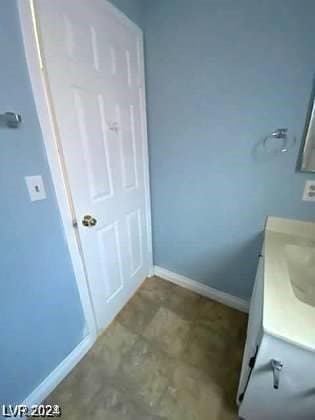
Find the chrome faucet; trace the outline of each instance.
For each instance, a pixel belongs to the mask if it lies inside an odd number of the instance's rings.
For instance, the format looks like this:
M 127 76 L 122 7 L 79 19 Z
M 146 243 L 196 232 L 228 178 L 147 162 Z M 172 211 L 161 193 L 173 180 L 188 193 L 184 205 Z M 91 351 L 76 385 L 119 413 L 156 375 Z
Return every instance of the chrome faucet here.
M 273 385 L 274 389 L 279 389 L 280 375 L 280 373 L 283 367 L 283 363 L 280 361 L 273 359 L 271 361 L 271 365 L 273 372 Z

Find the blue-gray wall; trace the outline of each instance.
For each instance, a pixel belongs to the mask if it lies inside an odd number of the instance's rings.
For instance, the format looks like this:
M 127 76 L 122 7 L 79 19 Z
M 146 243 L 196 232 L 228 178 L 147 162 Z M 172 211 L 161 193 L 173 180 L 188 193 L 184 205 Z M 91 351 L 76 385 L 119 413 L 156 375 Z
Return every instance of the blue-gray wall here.
M 250 296 L 261 240 L 261 232 L 267 215 L 315 220 L 315 205 L 301 201 L 304 181 L 313 176 L 294 173 L 299 145 L 284 154 L 265 154 L 258 142 L 262 137 L 278 127 L 286 127 L 300 141 L 315 68 L 314 29 L 315 4 L 313 0 L 262 0 L 146 0 L 145 29 L 150 153 L 155 264 L 237 296 L 246 297 Z
M 110 0 L 112 4 L 113 4 L 129 17 L 129 18 L 142 28 L 143 26 L 144 13 L 143 1 L 146 1 L 144 0 Z
M 2 0 L 0 7 L 0 49 L 1 53 L 0 76 L 0 112 L 11 110 L 22 114 L 23 122 L 21 128 L 15 130 L 0 127 L 0 213 L 1 217 L 0 258 L 0 403 L 20 403 L 72 350 L 83 339 L 84 318 L 59 215 L 33 99 L 24 56 L 15 1 L 9 0 Z M 47 191 L 48 200 L 30 203 L 24 180 L 24 176 L 42 174 Z

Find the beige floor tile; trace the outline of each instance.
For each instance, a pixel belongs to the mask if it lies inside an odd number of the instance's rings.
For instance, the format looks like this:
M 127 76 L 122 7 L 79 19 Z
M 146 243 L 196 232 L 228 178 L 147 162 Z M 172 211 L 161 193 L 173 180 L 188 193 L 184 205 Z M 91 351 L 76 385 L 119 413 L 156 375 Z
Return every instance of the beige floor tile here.
M 160 417 L 152 416 L 146 412 L 145 408 L 140 406 L 134 401 L 127 397 L 124 392 L 113 386 L 106 386 L 93 399 L 89 408 L 82 413 L 86 415 L 86 419 L 101 420 L 160 420 Z
M 101 420 L 237 420 L 237 410 L 235 402 L 246 332 L 247 316 L 239 312 L 180 288 L 168 282 L 155 277 L 147 280 L 103 335 L 97 341 L 89 353 L 47 399 L 46 403 L 59 404 L 62 408 L 64 420 L 90 419 Z
M 167 354 L 161 351 L 146 339 L 140 338 L 132 348 L 129 354 L 124 357 L 121 367 L 122 377 L 124 384 L 132 393 L 135 400 L 140 401 L 149 409 L 155 406 L 158 401 L 165 390 L 168 384 L 171 366 L 171 362 Z
M 192 321 L 192 320 L 196 319 L 199 310 L 200 302 L 200 296 L 193 292 L 175 285 L 172 285 L 169 296 L 164 305 L 173 312 L 179 315 L 181 318 Z
M 126 328 L 117 321 L 115 320 L 105 333 L 99 337 L 96 343 L 90 351 L 91 356 L 98 358 L 100 366 L 107 374 L 114 375 L 118 368 L 122 357 L 129 351 L 134 344 L 138 336 Z
M 138 292 L 128 303 L 122 310 L 119 314 L 116 319 L 123 325 L 131 330 L 139 334 L 143 332 L 145 328 L 152 319 L 154 315 L 157 311 L 160 305 L 155 304 L 152 300 L 148 298 L 144 295 Z
M 166 391 L 161 400 L 159 405 L 160 415 L 161 415 L 173 420 L 217 420 L 221 409 L 222 401 L 222 392 L 220 388 L 198 370 L 192 367 L 180 363 L 175 367 L 172 379 L 171 384 Z
M 209 328 L 223 334 L 227 337 L 239 338 L 243 336 L 246 329 L 247 319 L 247 315 L 238 311 L 216 302 L 210 300 L 205 298 L 201 298 L 201 300 L 198 311 L 197 320 Z
M 232 411 L 232 412 L 236 410 L 236 400 L 239 381 L 240 371 L 240 369 L 229 369 L 226 373 L 222 385 L 224 402 L 224 406 L 228 412 L 228 410 Z
M 182 318 L 165 307 L 161 306 L 160 308 L 146 328 L 144 332 L 144 336 L 156 343 L 164 350 L 168 353 L 174 355 L 178 355 L 182 353 L 187 343 L 190 332 L 192 327 L 192 323 Z
M 173 286 L 170 282 L 161 279 L 155 276 L 152 277 L 145 280 L 145 281 L 137 293 L 141 296 L 143 296 L 151 300 L 154 305 L 160 305 L 165 303 L 169 297 Z
M 233 409 L 228 408 L 224 406 L 222 406 L 219 414 L 217 420 L 239 420 L 237 409 L 236 407 Z
M 216 378 L 224 375 L 227 363 L 226 359 L 227 349 L 227 345 L 225 337 L 206 327 L 205 325 L 196 323 L 198 324 L 194 324 L 192 333 L 189 338 L 189 341 L 181 357 L 183 361 L 199 369 L 209 376 L 212 376 Z
M 57 404 L 61 407 L 63 419 L 73 419 L 77 418 L 78 414 L 91 405 L 91 401 L 104 386 L 109 384 L 111 380 L 103 366 L 100 359 L 89 353 L 53 392 L 46 400 L 46 404 Z

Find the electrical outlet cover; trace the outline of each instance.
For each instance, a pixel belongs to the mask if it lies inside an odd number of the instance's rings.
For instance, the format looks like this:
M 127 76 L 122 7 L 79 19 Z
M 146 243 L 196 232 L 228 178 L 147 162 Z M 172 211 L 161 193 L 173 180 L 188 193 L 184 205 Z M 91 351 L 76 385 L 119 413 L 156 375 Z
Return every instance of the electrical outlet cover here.
M 43 182 L 43 180 L 41 176 L 27 176 L 26 175 L 25 180 L 31 201 L 36 201 L 43 200 L 47 198 L 45 188 Z
M 306 181 L 304 190 L 303 199 L 305 201 L 315 201 L 315 180 L 309 180 L 307 181 Z

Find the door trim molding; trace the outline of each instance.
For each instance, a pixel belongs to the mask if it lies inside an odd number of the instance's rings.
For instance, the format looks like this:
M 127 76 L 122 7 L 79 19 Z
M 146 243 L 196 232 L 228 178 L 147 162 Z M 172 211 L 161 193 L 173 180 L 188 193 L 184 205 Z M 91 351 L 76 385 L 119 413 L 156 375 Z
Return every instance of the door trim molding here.
M 249 302 L 240 298 L 221 291 L 191 279 L 158 266 L 154 266 L 154 274 L 159 277 L 163 279 L 167 280 L 175 284 L 188 289 L 201 295 L 228 306 L 243 312 L 247 313 L 249 310 Z
M 142 126 L 143 148 L 144 170 L 145 205 L 146 209 L 147 237 L 148 250 L 149 258 L 149 271 L 148 276 L 150 277 L 154 275 L 153 256 L 152 226 L 151 205 L 150 180 L 149 165 L 148 135 L 147 127 L 146 96 L 146 80 L 145 75 L 144 52 L 144 45 L 143 34 L 141 30 L 139 36 L 141 45 L 140 52 L 140 56 L 142 72 L 142 79 L 144 84 L 141 91 L 142 109 Z
M 21 32 L 24 46 L 24 50 L 36 109 L 39 121 L 55 192 L 64 230 L 65 237 L 70 255 L 78 289 L 90 338 L 95 342 L 97 333 L 96 322 L 86 275 L 75 230 L 73 227 L 73 217 L 71 203 L 65 179 L 61 154 L 58 149 L 58 141 L 54 125 L 54 121 L 50 106 L 48 93 L 41 58 L 39 54 L 39 49 L 37 34 L 34 24 L 33 15 L 33 0 L 18 0 L 17 4 L 18 8 Z

